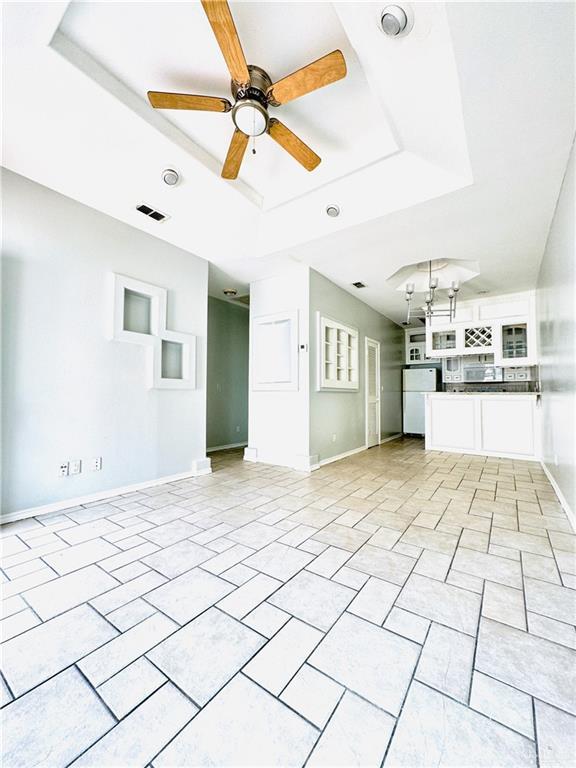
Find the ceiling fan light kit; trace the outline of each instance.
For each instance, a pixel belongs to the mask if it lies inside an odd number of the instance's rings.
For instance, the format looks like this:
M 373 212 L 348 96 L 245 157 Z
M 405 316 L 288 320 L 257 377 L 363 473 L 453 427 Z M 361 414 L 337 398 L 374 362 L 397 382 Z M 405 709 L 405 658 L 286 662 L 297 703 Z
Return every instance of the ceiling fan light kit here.
M 230 111 L 235 128 L 221 174 L 223 178 L 232 179 L 237 178 L 249 138 L 267 133 L 284 149 L 307 170 L 311 171 L 319 165 L 321 158 L 281 122 L 269 116 L 268 107 L 279 107 L 286 103 L 339 80 L 346 76 L 346 65 L 342 52 L 337 49 L 274 83 L 262 67 L 247 64 L 228 3 L 224 0 L 201 0 L 203 6 L 232 78 L 231 88 L 234 104 L 224 98 L 205 96 L 149 91 L 148 96 L 151 106 L 158 109 L 174 109 L 208 111 L 226 113 Z

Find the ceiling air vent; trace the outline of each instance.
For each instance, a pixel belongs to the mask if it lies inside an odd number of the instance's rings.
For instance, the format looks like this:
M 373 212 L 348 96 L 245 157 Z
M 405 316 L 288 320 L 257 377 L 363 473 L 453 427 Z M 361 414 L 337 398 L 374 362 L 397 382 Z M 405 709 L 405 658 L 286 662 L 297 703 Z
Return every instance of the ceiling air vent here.
M 161 222 L 170 217 L 169 216 L 145 204 L 141 204 L 136 206 L 136 210 L 153 219 L 156 221 Z
M 358 282 L 353 282 L 352 285 L 358 289 L 364 288 L 366 287 L 364 283 L 360 281 L 356 281 Z

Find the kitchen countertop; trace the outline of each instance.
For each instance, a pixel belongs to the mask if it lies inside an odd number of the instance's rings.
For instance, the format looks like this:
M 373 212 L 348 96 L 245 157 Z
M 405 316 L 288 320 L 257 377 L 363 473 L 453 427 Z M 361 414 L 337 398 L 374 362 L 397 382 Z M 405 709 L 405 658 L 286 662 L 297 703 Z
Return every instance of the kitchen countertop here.
M 475 392 L 471 391 L 465 392 L 444 392 L 438 391 L 436 392 L 427 392 L 426 396 L 441 396 L 445 397 L 462 396 L 480 396 L 485 397 L 502 396 L 525 397 L 535 397 L 541 393 L 533 392 Z

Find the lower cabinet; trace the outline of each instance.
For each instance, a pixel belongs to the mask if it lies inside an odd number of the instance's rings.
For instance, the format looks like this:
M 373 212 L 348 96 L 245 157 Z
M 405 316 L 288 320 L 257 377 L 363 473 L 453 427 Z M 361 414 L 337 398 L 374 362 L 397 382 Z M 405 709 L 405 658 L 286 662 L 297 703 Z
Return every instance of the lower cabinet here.
M 515 458 L 538 459 L 540 454 L 539 408 L 536 394 L 477 394 L 429 393 L 426 399 L 426 422 L 425 441 L 427 449 Z

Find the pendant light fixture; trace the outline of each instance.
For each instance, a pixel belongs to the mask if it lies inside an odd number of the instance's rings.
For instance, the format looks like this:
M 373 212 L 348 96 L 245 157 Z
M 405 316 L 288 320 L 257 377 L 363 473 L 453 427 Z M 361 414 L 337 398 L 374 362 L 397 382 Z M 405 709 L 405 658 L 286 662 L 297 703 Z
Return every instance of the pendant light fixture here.
M 418 266 L 421 270 L 427 266 L 428 276 L 427 288 L 424 299 L 425 307 L 423 314 L 415 314 L 414 317 L 425 317 L 428 321 L 433 317 L 448 317 L 450 323 L 455 319 L 456 311 L 457 295 L 460 288 L 459 280 L 453 280 L 448 289 L 449 309 L 435 309 L 434 304 L 437 290 L 439 286 L 439 281 L 437 276 L 433 276 L 433 271 L 443 269 L 445 264 L 439 261 L 434 262 L 431 260 Z M 409 324 L 411 317 L 411 305 L 415 291 L 415 282 L 407 282 L 405 286 L 405 297 L 407 304 L 407 318 L 406 323 Z

